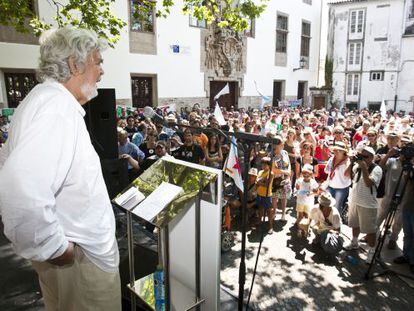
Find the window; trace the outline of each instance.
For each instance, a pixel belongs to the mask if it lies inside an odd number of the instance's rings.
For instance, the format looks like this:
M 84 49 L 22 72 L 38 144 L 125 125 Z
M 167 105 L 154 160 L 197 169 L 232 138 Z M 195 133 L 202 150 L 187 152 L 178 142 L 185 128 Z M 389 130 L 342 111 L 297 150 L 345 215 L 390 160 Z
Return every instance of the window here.
M 347 79 L 347 95 L 351 96 L 355 96 L 359 94 L 359 90 L 360 76 L 359 74 L 348 74 Z
M 153 104 L 152 100 L 153 86 L 153 77 L 131 77 L 132 97 L 133 107 L 142 108 L 146 106 L 152 106 Z
M 155 31 L 154 30 L 154 8 L 150 5 L 146 4 L 139 0 L 130 0 L 131 10 L 131 31 L 151 32 Z
M 410 1 L 412 2 L 411 5 L 411 9 L 409 15 L 410 20 L 412 18 L 414 18 L 414 0 Z
M 206 21 L 203 19 L 204 20 L 199 20 L 192 15 L 193 9 L 191 5 L 190 9 L 189 20 L 189 25 L 194 27 L 205 28 L 207 27 Z
M 311 5 L 312 5 L 312 0 L 303 0 L 303 4 L 304 3 Z
M 288 26 L 288 17 L 284 15 L 279 15 L 278 13 L 277 18 L 277 23 L 276 30 L 277 28 L 276 35 L 276 52 L 283 53 L 287 53 L 287 46 Z
M 361 64 L 362 48 L 362 43 L 360 42 L 356 42 L 358 43 L 351 43 L 349 44 L 348 61 L 348 65 L 359 65 Z
M 20 103 L 37 83 L 34 72 L 29 72 L 25 73 L 4 73 L 6 89 L 8 105 L 9 108 L 16 108 Z
M 373 81 L 383 81 L 384 79 L 384 72 L 382 71 L 371 71 L 370 74 L 370 80 Z
M 307 22 L 302 22 L 302 26 L 301 43 L 301 51 L 300 56 L 309 57 L 310 42 L 311 36 L 310 37 L 311 31 L 311 24 Z
M 354 11 L 350 11 L 350 33 L 361 33 L 363 32 L 364 16 L 364 10 L 352 10 Z

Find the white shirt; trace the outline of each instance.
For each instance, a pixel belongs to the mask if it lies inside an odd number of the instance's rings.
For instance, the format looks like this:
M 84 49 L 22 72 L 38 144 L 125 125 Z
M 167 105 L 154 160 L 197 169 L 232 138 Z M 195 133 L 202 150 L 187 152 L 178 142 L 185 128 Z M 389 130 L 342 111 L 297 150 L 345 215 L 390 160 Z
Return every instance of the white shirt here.
M 351 180 L 350 176 L 345 176 L 345 174 L 346 170 L 350 163 L 349 159 L 348 159 L 335 168 L 335 173 L 334 171 L 333 175 L 331 179 L 330 173 L 332 172 L 333 168 L 333 157 L 331 157 L 328 161 L 328 162 L 325 168 L 325 173 L 329 174 L 328 175 L 327 179 L 328 183 L 328 186 L 335 189 L 343 189 L 349 187 L 351 184 Z
M 58 82 L 46 82 L 36 86 L 17 108 L 10 128 L 9 137 L 5 145 L 0 151 L 0 207 L 4 224 L 5 235 L 10 239 L 17 254 L 27 259 L 38 261 L 43 261 L 60 256 L 66 249 L 69 241 L 78 244 L 90 260 L 103 270 L 110 272 L 116 271 L 119 263 L 119 257 L 115 233 L 115 220 L 111 204 L 103 178 L 99 159 L 92 145 L 83 119 L 85 111 L 69 91 Z
M 319 185 L 316 181 L 315 179 L 311 178 L 309 182 L 305 182 L 303 177 L 300 177 L 296 182 L 296 186 L 299 186 L 299 190 L 295 187 L 297 190 L 297 205 L 301 206 L 301 205 L 309 207 L 309 209 L 313 208 L 314 204 L 314 199 L 315 195 L 313 191 L 316 189 L 318 189 Z
M 310 215 L 311 221 L 312 219 L 315 223 L 319 223 L 328 227 L 330 226 L 326 221 L 325 217 L 324 217 L 323 213 L 319 207 L 316 207 L 311 210 Z M 331 225 L 334 229 L 340 229 L 341 225 L 341 218 L 339 213 L 336 207 L 332 207 L 332 208 L 331 212 L 327 218 Z
M 352 202 L 357 205 L 368 208 L 378 208 L 378 201 L 376 197 L 377 193 L 377 187 L 378 187 L 382 177 L 382 170 L 380 166 L 376 165 L 369 175 L 369 178 L 373 181 L 374 185 L 371 187 L 366 186 L 363 176 L 362 171 L 359 181 L 357 181 L 358 172 L 359 165 L 355 164 L 353 168 L 354 178 L 351 194 L 352 196 Z

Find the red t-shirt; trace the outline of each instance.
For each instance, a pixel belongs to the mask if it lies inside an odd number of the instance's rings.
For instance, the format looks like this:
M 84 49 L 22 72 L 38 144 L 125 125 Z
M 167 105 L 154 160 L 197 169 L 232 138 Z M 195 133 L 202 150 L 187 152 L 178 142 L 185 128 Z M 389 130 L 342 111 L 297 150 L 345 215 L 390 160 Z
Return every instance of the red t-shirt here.
M 362 131 L 358 132 L 356 132 L 353 138 L 354 141 L 356 141 L 356 145 L 357 144 L 363 140 L 366 136 L 366 132 Z

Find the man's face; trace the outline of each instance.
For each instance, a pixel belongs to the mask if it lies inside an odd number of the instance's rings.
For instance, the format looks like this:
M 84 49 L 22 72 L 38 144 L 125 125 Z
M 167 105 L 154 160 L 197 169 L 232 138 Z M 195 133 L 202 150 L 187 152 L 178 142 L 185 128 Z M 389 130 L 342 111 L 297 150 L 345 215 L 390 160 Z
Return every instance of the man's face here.
M 387 144 L 389 148 L 392 148 L 398 146 L 398 142 L 399 140 L 398 136 L 388 136 L 387 139 Z
M 127 138 L 128 138 L 127 134 L 120 132 L 118 134 L 118 140 L 121 145 L 123 145 L 127 142 Z
M 191 133 L 187 132 L 186 134 L 185 132 L 184 140 L 186 144 L 191 144 L 193 141 L 193 135 Z
M 377 138 L 376 134 L 372 133 L 369 133 L 367 136 L 369 141 L 372 143 L 375 143 L 376 142 Z
M 364 160 L 368 165 L 372 163 L 373 159 L 373 155 L 370 153 L 364 150 L 362 150 L 362 152 L 360 154 Z
M 155 152 L 158 157 L 162 157 L 166 154 L 166 150 L 164 146 L 160 145 L 157 145 L 155 149 Z
M 133 127 L 134 125 L 134 118 L 131 117 L 127 119 L 127 124 L 129 127 Z
M 83 72 L 79 73 L 80 83 L 80 98 L 78 99 L 81 104 L 83 104 L 87 102 L 98 95 L 97 88 L 97 84 L 101 79 L 101 77 L 104 73 L 102 66 L 103 60 L 101 55 L 99 51 L 95 50 L 95 51 L 91 52 L 87 58 Z

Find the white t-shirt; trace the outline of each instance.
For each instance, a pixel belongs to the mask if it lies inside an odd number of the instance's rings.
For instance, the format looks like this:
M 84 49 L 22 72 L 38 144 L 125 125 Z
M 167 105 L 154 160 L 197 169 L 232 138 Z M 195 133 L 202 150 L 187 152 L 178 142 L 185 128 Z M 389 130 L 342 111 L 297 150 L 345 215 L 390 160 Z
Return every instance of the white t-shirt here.
M 332 172 L 333 168 L 333 157 L 331 157 L 328 161 L 328 162 L 325 168 L 325 173 L 329 174 L 328 175 L 327 182 L 328 180 L 328 186 L 335 189 L 343 189 L 349 187 L 351 184 L 351 180 L 350 176 L 345 176 L 345 172 L 350 163 L 349 159 L 348 159 L 341 164 L 335 168 L 335 171 L 331 179 L 330 174 Z
M 378 201 L 376 197 L 377 193 L 377 187 L 378 187 L 382 177 L 382 170 L 380 166 L 376 165 L 374 169 L 370 173 L 369 177 L 374 183 L 373 187 L 369 187 L 365 184 L 362 172 L 361 172 L 359 180 L 357 182 L 358 175 L 358 171 L 359 167 L 357 163 L 353 168 L 354 179 L 352 189 L 352 202 L 357 205 L 368 208 L 378 208 Z
M 341 223 L 341 218 L 339 213 L 336 207 L 332 207 L 332 211 L 326 219 L 325 218 L 320 208 L 316 207 L 311 210 L 310 217 L 310 219 L 314 221 L 316 223 L 320 222 L 320 223 L 325 225 L 326 227 L 331 226 L 335 229 L 340 229 Z M 327 219 L 331 225 L 330 226 L 326 220 Z
M 314 204 L 314 195 L 313 190 L 317 189 L 319 186 L 315 179 L 311 178 L 309 182 L 305 182 L 302 176 L 296 181 L 296 185 L 299 185 L 299 189 L 297 191 L 297 205 L 301 205 L 306 206 L 312 208 Z

